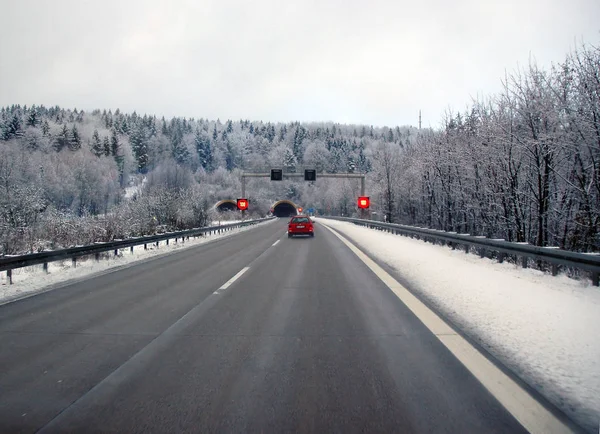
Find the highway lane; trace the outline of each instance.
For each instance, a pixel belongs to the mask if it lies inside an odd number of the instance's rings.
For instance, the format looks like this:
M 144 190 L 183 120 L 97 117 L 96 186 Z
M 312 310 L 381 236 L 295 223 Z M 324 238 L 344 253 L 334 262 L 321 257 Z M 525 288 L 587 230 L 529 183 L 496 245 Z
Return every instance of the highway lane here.
M 401 302 L 344 244 L 319 225 L 315 239 L 287 239 L 281 220 L 213 244 L 152 261 L 22 301 L 0 307 L 0 431 L 91 432 L 523 432 L 523 428 Z M 225 289 L 218 289 L 243 269 L 244 273 Z
M 0 307 L 0 432 L 32 432 L 45 424 L 150 342 L 254 258 L 264 252 L 281 234 L 281 229 L 268 223 L 248 231 L 137 264 L 121 270 L 100 276 Z

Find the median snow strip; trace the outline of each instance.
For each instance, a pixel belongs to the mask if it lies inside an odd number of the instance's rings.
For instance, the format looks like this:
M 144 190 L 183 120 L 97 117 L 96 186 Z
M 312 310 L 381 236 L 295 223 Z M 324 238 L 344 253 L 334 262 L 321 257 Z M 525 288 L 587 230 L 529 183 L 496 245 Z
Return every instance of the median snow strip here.
M 577 281 L 561 275 L 555 277 L 536 270 L 524 269 L 509 263 L 502 264 L 457 250 L 359 226 L 345 222 L 317 219 L 319 223 L 332 227 L 350 239 L 366 253 L 395 270 L 396 275 L 416 294 L 423 298 L 531 386 L 536 389 L 574 420 L 589 430 L 597 430 L 600 417 L 600 340 L 597 335 L 600 328 L 600 291 L 588 281 Z
M 204 237 L 192 238 L 182 243 L 180 239 L 177 243 L 172 238 L 167 246 L 165 241 L 161 241 L 158 248 L 153 244 L 147 244 L 148 250 L 144 250 L 143 244 L 135 247 L 132 254 L 129 248 L 121 250 L 119 255 L 115 256 L 108 252 L 108 259 L 102 259 L 97 263 L 92 256 L 84 258 L 78 258 L 76 268 L 72 266 L 71 260 L 57 261 L 48 263 L 48 275 L 44 272 L 41 265 L 13 269 L 13 284 L 9 286 L 5 272 L 0 273 L 0 303 L 40 291 L 57 284 L 75 279 L 80 279 L 93 274 L 139 261 L 149 258 L 174 252 L 203 244 L 209 241 L 230 236 L 272 222 L 268 221 L 260 224 L 235 229 L 219 234 L 205 235 Z M 223 221 L 221 225 L 234 223 Z M 219 226 L 218 222 L 214 222 L 214 226 Z

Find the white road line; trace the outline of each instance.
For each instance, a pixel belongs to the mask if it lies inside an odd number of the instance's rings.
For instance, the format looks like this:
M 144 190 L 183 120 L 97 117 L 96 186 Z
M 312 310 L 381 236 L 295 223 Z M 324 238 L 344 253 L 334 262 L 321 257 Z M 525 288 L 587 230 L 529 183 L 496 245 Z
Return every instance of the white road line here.
M 573 431 L 540 403 L 518 384 L 491 362 L 436 314 L 398 282 L 388 273 L 343 236 L 327 226 L 323 225 L 336 236 L 362 260 L 417 317 L 455 356 L 502 405 L 531 433 L 569 433 Z
M 251 267 L 245 267 L 241 270 L 218 289 L 215 293 L 221 290 L 225 290 L 226 289 L 230 286 L 240 277 Z
M 276 240 L 278 241 L 274 242 L 272 246 L 276 246 L 281 240 Z

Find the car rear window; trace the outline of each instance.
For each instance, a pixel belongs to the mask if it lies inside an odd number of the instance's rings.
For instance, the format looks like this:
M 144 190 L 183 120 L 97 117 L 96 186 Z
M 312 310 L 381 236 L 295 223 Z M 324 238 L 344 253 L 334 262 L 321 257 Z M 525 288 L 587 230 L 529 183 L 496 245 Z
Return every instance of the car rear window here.
M 309 223 L 309 219 L 305 217 L 295 217 L 297 218 L 293 218 L 292 221 L 294 223 Z

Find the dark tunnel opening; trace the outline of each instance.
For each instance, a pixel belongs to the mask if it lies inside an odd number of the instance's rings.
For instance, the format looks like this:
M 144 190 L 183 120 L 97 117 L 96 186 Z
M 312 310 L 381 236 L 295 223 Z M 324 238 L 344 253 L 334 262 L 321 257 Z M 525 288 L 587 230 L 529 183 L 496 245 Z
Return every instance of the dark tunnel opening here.
M 297 211 L 295 207 L 289 203 L 285 202 L 283 202 L 278 204 L 274 207 L 273 214 L 277 217 L 290 217 L 297 214 Z
M 218 211 L 223 212 L 229 211 L 233 211 L 237 210 L 237 205 L 231 202 L 225 202 L 221 204 L 217 207 L 217 209 Z

